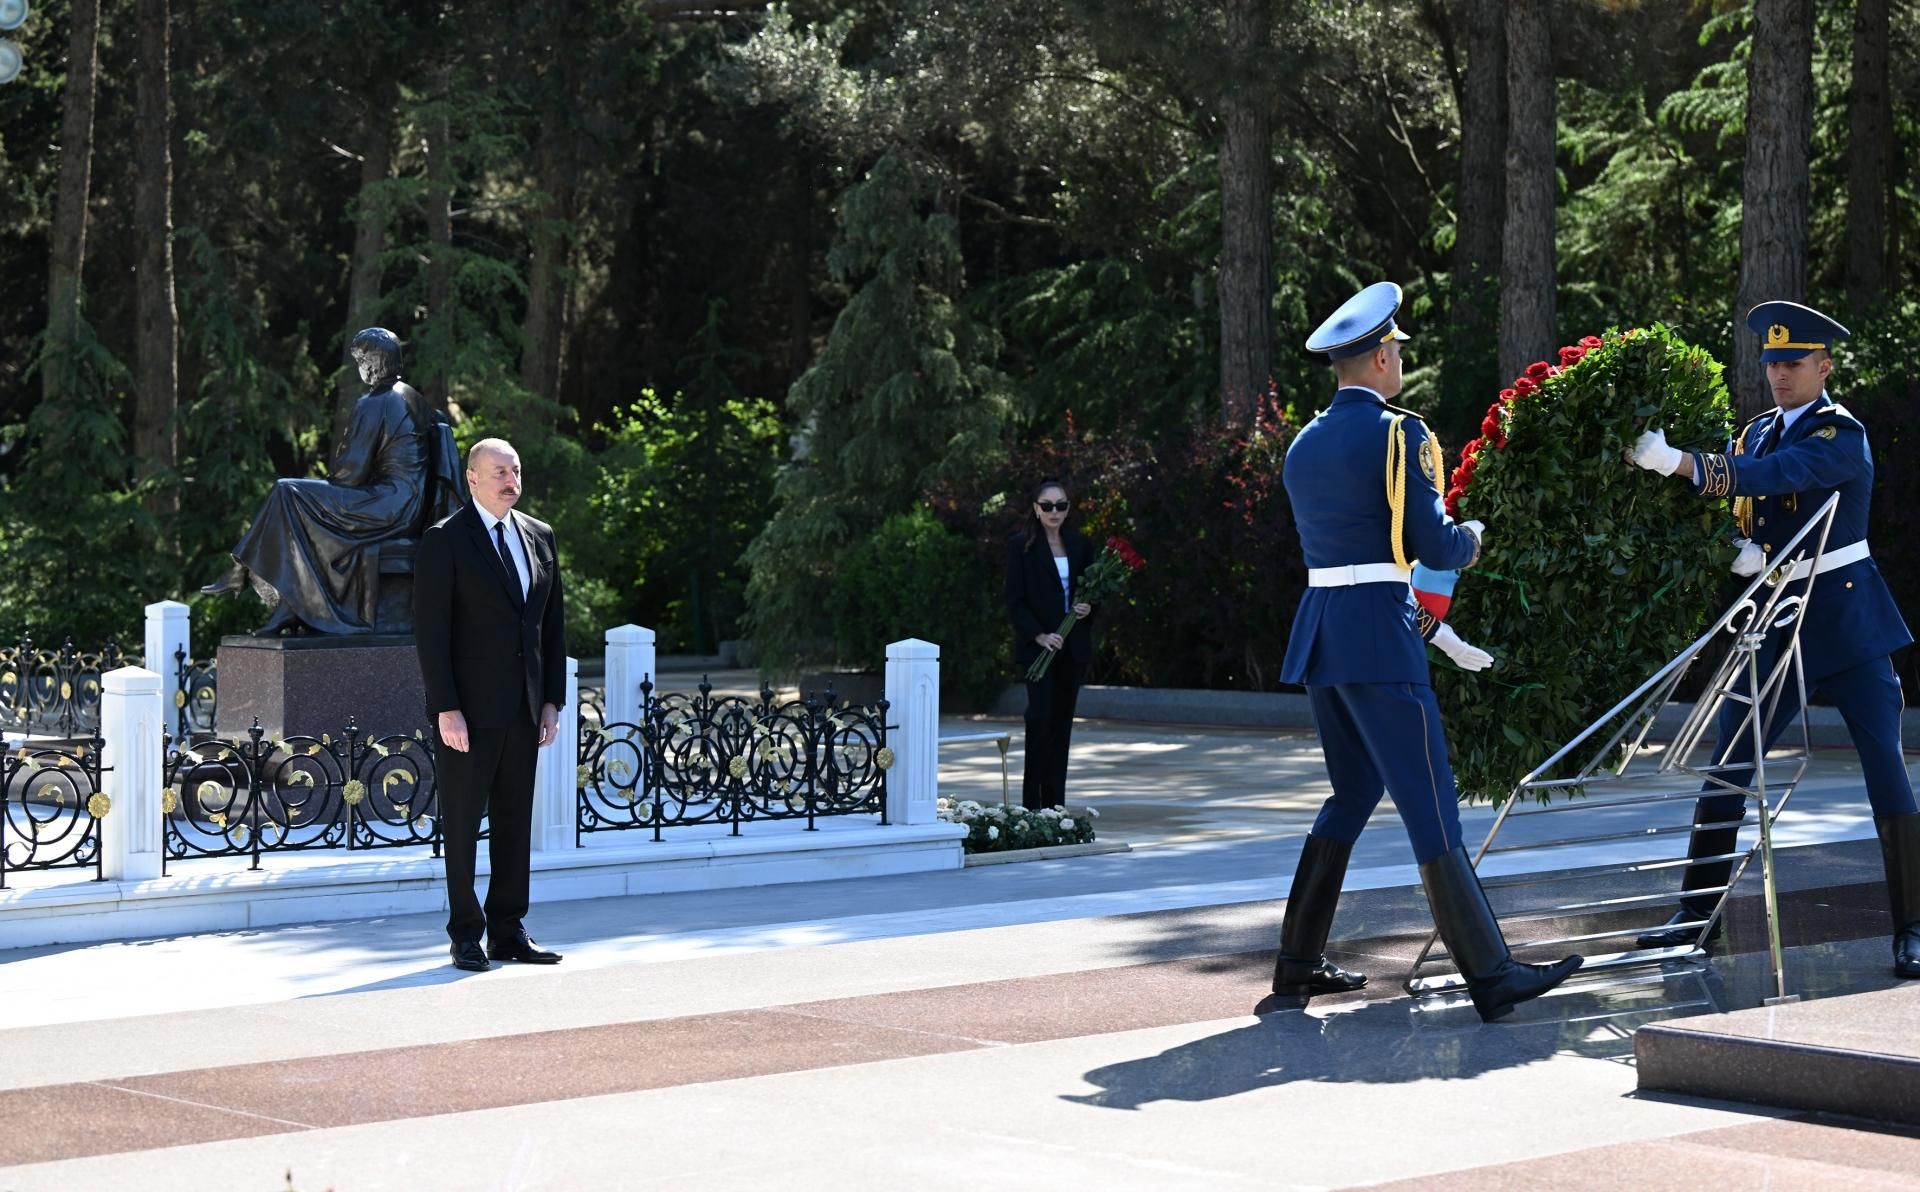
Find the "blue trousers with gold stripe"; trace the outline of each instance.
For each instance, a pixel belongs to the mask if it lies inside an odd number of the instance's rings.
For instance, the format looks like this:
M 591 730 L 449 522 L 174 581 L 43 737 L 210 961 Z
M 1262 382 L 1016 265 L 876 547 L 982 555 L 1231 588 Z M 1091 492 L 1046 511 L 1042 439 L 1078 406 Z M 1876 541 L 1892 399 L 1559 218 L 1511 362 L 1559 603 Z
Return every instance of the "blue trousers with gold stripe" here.
M 1308 687 L 1310 699 L 1333 790 L 1313 825 L 1312 835 L 1348 844 L 1357 840 L 1384 793 L 1391 795 L 1408 833 L 1417 862 L 1422 864 L 1461 844 L 1458 802 L 1439 711 L 1431 686 L 1412 683 L 1356 683 Z
M 1881 657 L 1807 684 L 1836 708 L 1846 723 L 1860 761 L 1869 802 L 1876 817 L 1898 816 L 1918 810 L 1901 747 L 1901 717 L 1904 705 L 1900 682 L 1889 657 Z M 1718 713 L 1719 750 L 1734 742 L 1728 763 L 1752 761 L 1751 730 L 1740 732 L 1748 706 L 1728 700 Z M 1789 675 L 1767 732 L 1766 743 L 1770 748 L 1792 724 L 1800 711 L 1799 690 Z M 1697 807 L 1702 818 L 1721 821 L 1739 819 L 1747 808 L 1744 796 L 1723 793 L 1701 798 Z M 1758 661 L 1763 682 L 1778 658 L 1779 641 L 1773 640 L 1762 647 Z M 1725 781 L 1746 786 L 1754 773 L 1750 767 L 1724 774 Z M 1735 686 L 1744 695 L 1747 685 L 1744 675 Z M 1719 789 L 1708 783 L 1704 790 Z

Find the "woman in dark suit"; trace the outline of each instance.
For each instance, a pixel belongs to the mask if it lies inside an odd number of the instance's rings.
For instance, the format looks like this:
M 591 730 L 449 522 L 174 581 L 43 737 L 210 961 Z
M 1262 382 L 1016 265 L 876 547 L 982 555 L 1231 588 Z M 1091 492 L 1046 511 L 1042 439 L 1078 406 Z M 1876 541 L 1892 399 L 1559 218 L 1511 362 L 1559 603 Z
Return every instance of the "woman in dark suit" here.
M 1096 557 L 1095 547 L 1085 536 L 1064 526 L 1071 504 L 1062 482 L 1048 477 L 1034 490 L 1030 516 L 1010 541 L 1004 594 L 1014 635 L 1014 658 L 1021 674 L 1046 650 L 1059 652 L 1044 677 L 1028 684 L 1023 803 L 1029 810 L 1063 805 L 1069 745 L 1077 695 L 1093 652 L 1092 607 L 1083 602 L 1071 602 L 1071 595 Z M 1070 607 L 1080 622 L 1064 639 L 1056 632 Z

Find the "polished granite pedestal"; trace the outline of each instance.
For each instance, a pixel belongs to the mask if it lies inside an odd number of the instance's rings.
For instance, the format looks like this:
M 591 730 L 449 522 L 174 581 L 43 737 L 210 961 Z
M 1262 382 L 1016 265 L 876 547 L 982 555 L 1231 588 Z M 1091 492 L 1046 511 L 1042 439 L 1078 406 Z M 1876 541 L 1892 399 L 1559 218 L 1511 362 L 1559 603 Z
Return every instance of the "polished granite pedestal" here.
M 264 638 L 236 635 L 223 638 L 218 650 L 219 684 L 216 729 L 221 737 L 242 738 L 256 720 L 269 736 L 340 735 L 351 719 L 365 735 L 409 735 L 428 726 L 425 693 L 413 637 L 409 635 L 299 636 Z
M 1855 1117 L 1920 1127 L 1920 983 L 1899 981 L 1886 972 L 1887 988 L 1645 1025 L 1634 1036 L 1640 1090 Z M 1867 981 L 1887 958 L 1888 944 L 1881 940 L 1860 940 L 1847 950 L 1852 964 Z

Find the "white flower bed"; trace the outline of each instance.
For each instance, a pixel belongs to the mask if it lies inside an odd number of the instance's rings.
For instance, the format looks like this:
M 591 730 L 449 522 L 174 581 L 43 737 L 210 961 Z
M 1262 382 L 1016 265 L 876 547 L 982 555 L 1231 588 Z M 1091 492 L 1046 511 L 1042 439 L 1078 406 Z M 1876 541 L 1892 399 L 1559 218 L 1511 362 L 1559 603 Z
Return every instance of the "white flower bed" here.
M 1095 840 L 1094 821 L 1100 813 L 1093 807 L 1077 808 L 1055 807 L 1032 811 L 1020 806 L 986 805 L 973 800 L 955 800 L 943 797 L 936 800 L 939 820 L 965 825 L 969 831 L 963 843 L 965 853 L 974 853 L 1086 843 Z

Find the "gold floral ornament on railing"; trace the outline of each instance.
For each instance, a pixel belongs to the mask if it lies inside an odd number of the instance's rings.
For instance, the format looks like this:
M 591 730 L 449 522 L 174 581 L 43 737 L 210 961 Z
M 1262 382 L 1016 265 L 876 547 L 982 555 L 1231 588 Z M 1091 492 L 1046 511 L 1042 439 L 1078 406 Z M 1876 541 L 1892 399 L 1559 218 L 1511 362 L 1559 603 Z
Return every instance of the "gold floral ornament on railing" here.
M 881 747 L 874 756 L 875 765 L 882 771 L 888 771 L 895 762 L 895 754 L 891 747 Z
M 342 796 L 347 806 L 357 806 L 365 799 L 367 791 L 364 782 L 358 779 L 349 779 L 342 788 Z
M 160 803 L 163 814 L 171 815 L 179 809 L 179 797 L 172 787 L 164 787 Z
M 87 810 L 94 819 L 104 819 L 111 809 L 111 799 L 105 793 L 96 793 L 87 800 Z
M 728 760 L 727 769 L 730 776 L 737 780 L 746 778 L 749 772 L 749 763 L 747 757 L 743 755 L 736 755 Z

